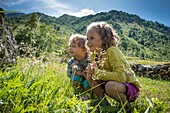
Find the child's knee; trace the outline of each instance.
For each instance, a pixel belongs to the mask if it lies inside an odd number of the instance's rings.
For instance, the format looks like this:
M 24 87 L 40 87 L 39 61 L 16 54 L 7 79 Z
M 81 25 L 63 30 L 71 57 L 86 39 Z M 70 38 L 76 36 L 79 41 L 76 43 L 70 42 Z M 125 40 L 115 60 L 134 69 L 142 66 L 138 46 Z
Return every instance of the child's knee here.
M 105 91 L 108 95 L 112 95 L 110 94 L 115 92 L 111 89 L 114 89 L 112 88 L 110 83 L 108 81 L 105 85 Z
M 118 92 L 117 87 L 117 85 L 113 82 L 107 82 L 105 85 L 105 90 L 108 95 L 114 95 Z
M 115 91 L 113 92 L 118 92 L 125 93 L 126 89 L 126 87 L 123 83 L 119 82 L 112 81 L 108 82 L 107 82 L 105 86 L 105 89 Z

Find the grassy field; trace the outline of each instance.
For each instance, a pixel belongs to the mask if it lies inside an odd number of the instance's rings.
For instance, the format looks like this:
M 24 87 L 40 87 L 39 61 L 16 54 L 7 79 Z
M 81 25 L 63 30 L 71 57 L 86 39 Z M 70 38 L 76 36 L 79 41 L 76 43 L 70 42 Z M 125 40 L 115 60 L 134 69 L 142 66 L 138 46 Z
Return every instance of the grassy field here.
M 0 71 L 0 112 L 5 113 L 36 112 L 47 113 L 45 112 L 54 113 L 85 113 L 90 112 L 94 113 L 98 112 L 103 113 L 125 112 L 124 107 L 112 99 L 108 97 L 106 97 L 109 102 L 109 106 L 105 106 L 99 105 L 101 101 L 94 98 L 87 101 L 81 101 L 78 97 L 83 94 L 74 95 L 74 92 L 71 86 L 70 86 L 68 77 L 66 75 L 66 64 L 61 64 L 57 63 L 57 59 L 53 56 L 49 56 L 46 58 L 40 58 L 39 60 L 32 58 L 31 59 L 27 58 L 19 58 L 17 65 L 12 68 L 14 69 L 8 69 L 4 72 Z M 155 113 L 163 113 L 170 112 L 170 82 L 161 80 L 158 81 L 147 78 L 138 77 L 142 85 L 141 92 L 138 99 L 133 103 L 131 108 L 134 113 L 142 113 L 146 112 Z
M 151 60 L 145 59 L 147 60 L 141 60 L 140 58 L 136 57 L 130 57 L 126 56 L 126 59 L 130 62 L 135 62 L 137 64 L 152 65 L 153 66 L 160 64 L 161 65 L 165 64 L 170 63 L 170 62 L 162 62 Z

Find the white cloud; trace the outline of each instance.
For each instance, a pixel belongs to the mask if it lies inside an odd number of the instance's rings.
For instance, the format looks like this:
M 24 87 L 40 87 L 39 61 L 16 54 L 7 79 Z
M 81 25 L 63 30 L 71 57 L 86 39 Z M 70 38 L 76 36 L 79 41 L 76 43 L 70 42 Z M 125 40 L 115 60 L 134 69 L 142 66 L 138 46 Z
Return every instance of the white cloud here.
M 18 5 L 29 1 L 31 0 L 3 0 L 2 3 L 2 4 L 10 7 L 11 6 Z
M 57 17 L 60 16 L 64 14 L 66 14 L 78 17 L 86 16 L 92 14 L 92 15 L 96 13 L 91 9 L 82 9 L 79 11 L 67 10 L 57 9 L 56 12 L 52 12 L 52 11 L 47 14 L 49 15 Z
M 25 9 L 19 9 L 22 10 L 27 10 L 24 12 L 41 12 L 46 14 L 49 15 L 58 17 L 64 14 L 72 15 L 75 16 L 79 17 L 86 16 L 91 14 L 95 14 L 95 13 L 92 9 L 86 8 L 79 10 L 80 9 L 76 9 L 76 7 L 66 3 L 58 1 L 59 0 L 4 0 L 3 3 L 3 4 L 8 6 L 23 5 L 24 3 L 24 6 L 26 2 L 30 2 L 32 3 L 32 7 L 26 8 L 25 6 Z
M 56 0 L 35 0 L 41 2 L 42 5 L 43 3 L 43 8 L 40 9 L 44 10 L 43 9 L 49 12 L 51 12 L 49 11 L 53 12 L 54 16 L 56 12 L 56 16 L 59 15 L 61 15 L 68 11 L 72 10 L 71 9 L 69 5 L 58 1 Z
M 56 8 L 65 9 L 69 9 L 69 6 L 67 4 L 60 2 L 56 0 L 36 0 L 34 1 L 39 1 L 43 3 L 48 7 L 52 9 L 58 9 Z
M 56 16 L 56 17 L 60 16 L 64 14 L 72 15 L 75 16 L 80 17 L 92 14 L 96 14 L 95 13 L 92 9 L 87 8 L 85 9 L 81 9 L 81 11 L 78 11 L 74 9 L 74 7 L 68 4 L 60 2 L 56 0 L 35 0 L 41 2 L 42 5 L 43 3 L 43 9 L 41 5 L 41 9 L 48 13 L 48 15 Z M 38 8 L 37 6 L 37 9 L 40 9 L 40 7 Z
M 91 14 L 95 14 L 95 13 L 92 9 L 86 8 L 88 9 L 81 9 L 81 11 L 79 12 L 70 13 L 70 15 L 76 16 L 79 17 L 86 16 Z

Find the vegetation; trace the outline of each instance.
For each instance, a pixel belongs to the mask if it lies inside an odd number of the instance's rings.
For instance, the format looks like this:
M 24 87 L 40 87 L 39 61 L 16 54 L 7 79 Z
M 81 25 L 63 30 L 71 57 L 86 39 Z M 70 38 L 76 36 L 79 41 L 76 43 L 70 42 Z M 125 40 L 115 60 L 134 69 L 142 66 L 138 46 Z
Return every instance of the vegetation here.
M 77 112 L 84 113 L 88 111 L 95 113 L 96 112 L 104 113 L 106 112 L 110 113 L 119 112 L 125 112 L 123 106 L 112 99 L 108 97 L 106 97 L 109 102 L 109 106 L 102 106 L 100 101 L 95 98 L 92 98 L 87 101 L 83 101 L 78 97 L 83 94 L 74 95 L 73 90 L 69 83 L 69 79 L 66 75 L 66 64 L 59 64 L 56 62 L 58 58 L 55 54 L 45 54 L 38 58 L 39 59 L 33 58 L 18 58 L 18 63 L 11 69 L 7 69 L 4 72 L 0 71 L 0 112 L 42 112 L 73 113 Z M 170 82 L 161 80 L 159 81 L 153 80 L 146 78 L 138 77 L 142 85 L 141 92 L 138 98 L 135 102 L 131 104 L 132 106 L 131 110 L 135 113 L 142 113 L 148 111 L 152 113 L 159 113 L 170 112 L 170 97 L 169 99 L 170 92 L 169 85 L 170 87 Z
M 136 15 L 132 15 L 121 11 L 115 11 L 113 10 L 108 12 L 102 12 L 95 15 L 91 15 L 79 18 L 74 16 L 64 15 L 58 18 L 49 16 L 38 12 L 30 14 L 13 14 L 7 15 L 6 23 L 13 28 L 13 32 L 18 44 L 25 43 L 23 44 L 34 49 L 35 53 L 30 53 L 34 55 L 30 58 L 24 57 L 22 58 L 18 57 L 17 64 L 10 68 L 6 68 L 5 71 L 0 70 L 0 112 L 55 112 L 60 113 L 67 112 L 65 113 L 83 112 L 81 113 L 90 112 L 110 113 L 117 112 L 125 112 L 124 106 L 115 101 L 107 96 L 106 97 L 109 102 L 109 106 L 102 106 L 102 101 L 95 98 L 92 98 L 87 101 L 82 101 L 79 97 L 87 92 L 75 95 L 73 90 L 69 83 L 69 80 L 66 75 L 66 63 L 60 64 L 57 61 L 62 57 L 68 57 L 68 39 L 72 33 L 80 33 L 85 34 L 87 25 L 94 21 L 107 21 L 115 28 L 121 37 L 121 41 L 119 47 L 127 56 L 129 61 L 133 61 L 135 60 L 143 64 L 163 64 L 157 61 L 170 61 L 170 27 L 165 26 L 157 22 L 147 21 Z M 138 99 L 130 105 L 132 106 L 131 111 L 135 113 L 141 113 L 145 112 L 158 113 L 170 112 L 170 97 L 169 99 L 170 92 L 169 85 L 170 87 L 170 82 L 161 80 L 157 81 L 148 78 L 138 77 L 142 85 L 141 92 Z M 157 60 L 153 62 L 148 59 Z
M 15 34 L 16 40 L 17 38 L 18 44 L 22 40 L 26 42 L 32 43 L 31 40 L 35 43 L 34 45 L 44 51 L 47 51 L 43 48 L 47 48 L 48 51 L 53 51 L 58 44 L 57 48 L 64 50 L 63 48 L 67 48 L 68 37 L 74 33 L 78 33 L 85 34 L 87 25 L 88 25 L 92 22 L 97 21 L 105 21 L 111 24 L 117 31 L 121 39 L 119 47 L 127 56 L 140 57 L 140 59 L 150 59 L 160 61 L 170 61 L 170 35 L 169 30 L 170 32 L 170 27 L 164 25 L 157 22 L 148 21 L 140 18 L 139 16 L 126 13 L 125 12 L 112 10 L 108 12 L 102 12 L 95 15 L 84 16 L 80 18 L 64 14 L 58 18 L 49 16 L 39 12 L 26 15 L 27 14 L 15 14 L 19 16 L 16 16 L 11 14 L 6 18 L 7 22 L 6 23 L 13 27 Z M 51 44 L 49 48 L 49 43 Z

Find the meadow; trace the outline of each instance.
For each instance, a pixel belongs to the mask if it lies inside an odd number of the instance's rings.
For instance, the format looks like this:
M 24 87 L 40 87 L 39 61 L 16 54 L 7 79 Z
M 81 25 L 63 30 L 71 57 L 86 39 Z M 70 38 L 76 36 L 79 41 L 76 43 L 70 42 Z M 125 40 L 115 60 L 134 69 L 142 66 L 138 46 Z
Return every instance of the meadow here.
M 89 113 L 87 112 L 94 113 L 98 112 L 101 113 L 117 113 L 117 112 L 121 113 L 125 113 L 124 105 L 118 103 L 112 99 L 107 96 L 105 97 L 109 102 L 109 106 L 101 106 L 101 101 L 95 98 L 90 99 L 86 101 L 83 101 L 78 97 L 84 94 L 83 93 L 75 95 L 73 90 L 69 82 L 69 79 L 66 74 L 67 63 L 58 63 L 58 57 L 52 54 L 50 55 L 46 55 L 39 58 L 18 58 L 18 62 L 15 66 L 11 68 L 7 68 L 4 72 L 0 70 L 0 112 L 5 113 L 23 113 L 27 112 L 48 113 Z M 170 82 L 161 80 L 153 80 L 148 78 L 138 77 L 142 85 L 141 91 L 139 97 L 135 102 L 131 104 L 132 108 L 131 107 L 131 112 L 136 113 L 166 113 L 170 112 Z

